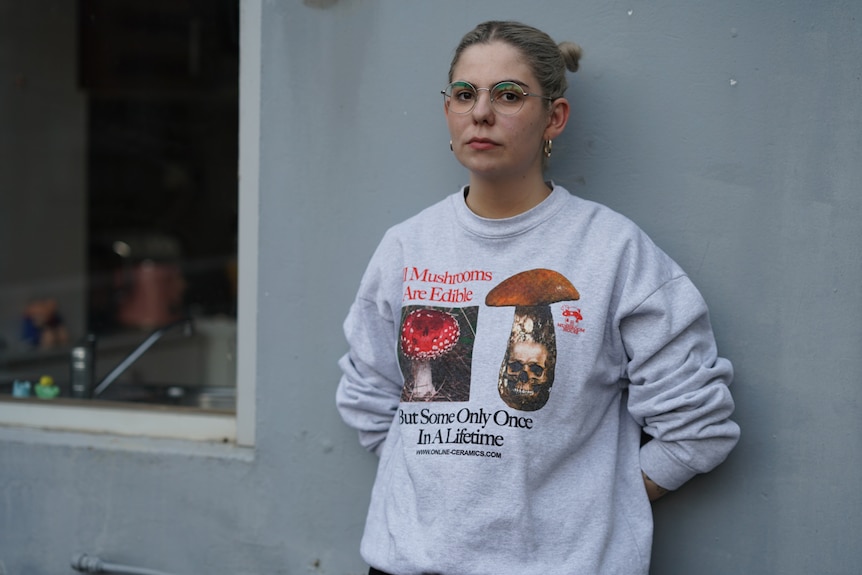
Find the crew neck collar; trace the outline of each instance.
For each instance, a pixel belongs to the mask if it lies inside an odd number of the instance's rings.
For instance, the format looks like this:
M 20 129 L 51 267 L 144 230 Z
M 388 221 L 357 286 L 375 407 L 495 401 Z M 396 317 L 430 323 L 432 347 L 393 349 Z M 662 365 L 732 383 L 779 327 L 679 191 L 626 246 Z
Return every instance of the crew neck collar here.
M 551 193 L 539 204 L 527 211 L 512 217 L 496 219 L 486 218 L 477 215 L 467 206 L 466 197 L 468 186 L 462 187 L 459 192 L 450 196 L 459 225 L 468 232 L 482 237 L 493 238 L 502 238 L 515 236 L 524 233 L 546 221 L 559 211 L 562 207 L 568 194 L 567 190 L 550 182 L 552 188 Z

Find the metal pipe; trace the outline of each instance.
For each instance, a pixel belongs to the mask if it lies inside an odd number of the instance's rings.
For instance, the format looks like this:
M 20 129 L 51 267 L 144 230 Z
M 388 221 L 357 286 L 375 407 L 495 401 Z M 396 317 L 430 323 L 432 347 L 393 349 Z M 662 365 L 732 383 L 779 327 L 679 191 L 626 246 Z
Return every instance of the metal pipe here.
M 83 573 L 99 574 L 103 573 L 121 575 L 172 575 L 169 573 L 155 570 L 124 565 L 103 562 L 100 558 L 88 556 L 87 554 L 82 553 L 74 556 L 72 560 L 71 567 L 77 571 Z
M 125 358 L 109 373 L 105 377 L 94 389 L 92 395 L 94 398 L 100 395 L 142 355 L 166 333 L 182 325 L 185 335 L 190 336 L 193 334 L 193 324 L 191 318 L 185 318 L 162 327 L 155 330 L 136 348 Z

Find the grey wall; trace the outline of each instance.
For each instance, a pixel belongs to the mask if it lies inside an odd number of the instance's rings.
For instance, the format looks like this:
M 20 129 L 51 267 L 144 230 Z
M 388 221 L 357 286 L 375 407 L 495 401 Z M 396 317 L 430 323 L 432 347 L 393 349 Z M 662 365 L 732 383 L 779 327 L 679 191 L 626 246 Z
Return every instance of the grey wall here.
M 590 2 L 341 0 L 324 9 L 297 2 L 263 2 L 257 418 L 257 446 L 251 451 L 160 442 L 142 443 L 72 435 L 0 431 L 0 558 L 9 573 L 67 574 L 68 558 L 77 550 L 177 574 L 359 574 L 363 568 L 356 552 L 375 464 L 337 417 L 332 399 L 338 376 L 335 361 L 345 348 L 339 327 L 369 256 L 385 228 L 454 190 L 467 176 L 450 156 L 440 96 L 453 46 L 474 23 L 489 18 L 518 18 L 583 44 L 587 54 L 569 92 L 575 110 L 567 134 L 555 144 L 551 176 L 584 197 L 604 202 L 636 220 L 689 271 L 710 304 L 720 350 L 736 364 L 735 395 L 744 438 L 726 464 L 657 503 L 654 574 L 857 574 L 862 566 L 862 500 L 858 490 L 862 456 L 862 358 L 862 207 L 860 153 L 862 146 L 862 4 L 854 1 Z

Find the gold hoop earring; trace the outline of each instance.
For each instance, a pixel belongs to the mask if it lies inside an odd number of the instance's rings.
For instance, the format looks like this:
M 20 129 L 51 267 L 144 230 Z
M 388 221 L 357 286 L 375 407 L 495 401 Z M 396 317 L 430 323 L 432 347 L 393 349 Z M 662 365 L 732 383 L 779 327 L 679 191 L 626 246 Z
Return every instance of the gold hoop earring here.
M 454 151 L 453 142 L 451 139 L 449 143 L 450 147 L 450 151 Z
M 546 140 L 543 147 L 543 152 L 545 156 L 545 157 L 550 158 L 552 151 L 552 140 Z

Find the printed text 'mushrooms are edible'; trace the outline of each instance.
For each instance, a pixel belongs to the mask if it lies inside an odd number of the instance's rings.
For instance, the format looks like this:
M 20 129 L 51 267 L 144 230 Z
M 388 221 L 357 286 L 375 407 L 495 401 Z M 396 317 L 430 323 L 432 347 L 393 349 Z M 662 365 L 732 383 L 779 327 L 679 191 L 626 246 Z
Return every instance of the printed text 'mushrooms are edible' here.
M 403 268 L 403 283 L 416 282 L 424 284 L 442 284 L 446 286 L 453 286 L 464 283 L 482 281 L 492 281 L 494 275 L 490 272 L 481 270 L 470 270 L 454 273 L 446 271 L 442 273 L 433 272 L 426 268 L 408 267 Z M 420 301 L 446 303 L 463 303 L 472 302 L 474 294 L 473 290 L 463 287 L 418 286 L 407 284 L 403 296 L 403 301 L 408 302 Z

